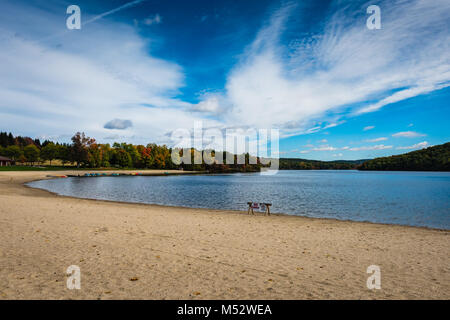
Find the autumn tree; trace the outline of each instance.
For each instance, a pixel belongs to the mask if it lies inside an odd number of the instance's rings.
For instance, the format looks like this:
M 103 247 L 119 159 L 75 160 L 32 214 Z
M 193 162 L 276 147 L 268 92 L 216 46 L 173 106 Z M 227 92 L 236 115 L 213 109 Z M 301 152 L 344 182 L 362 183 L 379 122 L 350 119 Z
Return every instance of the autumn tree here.
M 112 150 L 109 144 L 101 144 L 99 147 L 100 149 L 102 160 L 100 164 L 101 167 L 108 167 L 110 166 L 110 162 L 112 155 Z
M 82 133 L 78 132 L 71 138 L 72 142 L 71 148 L 72 158 L 77 164 L 77 168 L 79 168 L 80 164 L 84 164 L 88 162 L 88 148 L 90 144 L 95 143 L 95 140 L 85 136 L 84 132 Z

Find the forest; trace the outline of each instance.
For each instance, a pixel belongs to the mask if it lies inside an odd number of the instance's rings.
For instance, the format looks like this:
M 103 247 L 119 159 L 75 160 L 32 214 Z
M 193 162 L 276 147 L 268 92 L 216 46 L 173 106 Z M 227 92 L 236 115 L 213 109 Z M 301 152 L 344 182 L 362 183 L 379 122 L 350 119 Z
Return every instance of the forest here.
M 280 158 L 279 161 L 280 169 L 283 170 L 346 170 L 357 169 L 360 164 L 368 160 L 347 160 L 325 161 L 313 160 L 293 158 Z
M 194 164 L 194 158 L 198 157 L 200 152 L 191 148 L 191 164 L 182 163 L 178 166 L 172 162 L 172 149 L 166 146 L 150 143 L 146 145 L 136 145 L 125 143 L 102 144 L 78 131 L 71 139 L 72 143 L 57 143 L 47 140 L 42 142 L 38 139 L 33 139 L 28 137 L 14 136 L 10 133 L 0 131 L 0 154 L 9 158 L 22 165 L 42 165 L 44 161 L 51 165 L 56 160 L 63 166 L 70 165 L 79 168 L 101 168 L 156 169 L 178 169 L 198 171 L 221 172 L 258 172 L 262 166 L 259 158 L 250 160 L 249 154 L 241 155 L 246 162 L 238 165 L 237 156 L 227 153 L 223 153 L 224 159 L 223 164 L 214 163 L 206 164 L 203 158 L 200 164 Z M 184 156 L 181 148 L 178 152 L 180 158 Z M 234 160 L 227 163 L 227 158 Z M 210 155 L 216 156 L 213 150 Z
M 357 168 L 360 170 L 373 170 L 396 171 L 450 171 L 450 142 L 430 147 L 420 150 L 410 152 L 405 154 L 376 158 L 372 160 L 366 161 Z

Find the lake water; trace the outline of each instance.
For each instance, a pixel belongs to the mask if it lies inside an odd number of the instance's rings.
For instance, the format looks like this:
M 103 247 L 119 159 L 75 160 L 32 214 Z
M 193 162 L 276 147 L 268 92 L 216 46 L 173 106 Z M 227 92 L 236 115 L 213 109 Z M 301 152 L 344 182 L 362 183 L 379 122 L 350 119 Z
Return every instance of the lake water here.
M 256 174 L 189 175 L 183 176 L 156 176 L 152 177 L 134 176 L 78 178 L 56 179 L 31 182 L 30 186 L 40 188 L 63 195 L 86 198 L 200 208 L 247 210 L 247 201 L 272 203 L 271 212 L 302 216 L 418 226 L 425 226 L 435 228 L 450 229 L 450 173 L 438 172 L 378 172 L 356 171 L 330 171 L 283 171 L 271 176 Z

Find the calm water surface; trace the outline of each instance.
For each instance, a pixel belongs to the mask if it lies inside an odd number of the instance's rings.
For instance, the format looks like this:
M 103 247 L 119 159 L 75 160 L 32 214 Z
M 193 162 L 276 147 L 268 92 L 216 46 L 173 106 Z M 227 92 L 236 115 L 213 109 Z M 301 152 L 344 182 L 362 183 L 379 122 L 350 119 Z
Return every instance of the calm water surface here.
M 86 198 L 201 208 L 246 210 L 248 201 L 273 203 L 270 211 L 303 216 L 408 225 L 450 229 L 450 173 L 436 172 L 371 172 L 349 171 L 280 171 L 277 175 L 269 176 L 254 174 L 234 174 L 212 175 L 140 177 L 132 176 L 110 177 L 73 178 L 37 181 L 29 183 L 30 186 L 44 189 L 63 195 Z

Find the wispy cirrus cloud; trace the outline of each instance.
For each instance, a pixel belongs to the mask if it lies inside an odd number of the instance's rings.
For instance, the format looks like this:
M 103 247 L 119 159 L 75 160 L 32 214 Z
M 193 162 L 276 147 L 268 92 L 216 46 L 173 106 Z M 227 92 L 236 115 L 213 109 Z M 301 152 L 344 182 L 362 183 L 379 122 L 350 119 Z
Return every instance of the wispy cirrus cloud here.
M 426 136 L 425 134 L 417 133 L 419 132 L 409 131 L 405 131 L 403 132 L 399 132 L 391 135 L 394 137 L 399 138 L 397 137 L 412 138 Z
M 381 150 L 392 149 L 393 147 L 392 145 L 388 145 L 381 144 L 377 145 L 367 146 L 351 147 L 347 146 L 341 147 L 336 147 L 328 145 L 324 145 L 316 147 L 311 148 L 310 150 L 313 151 L 335 151 L 339 150 L 346 151 L 362 151 L 377 150 Z
M 351 116 L 378 110 L 383 106 L 443 88 L 450 84 L 450 72 L 448 20 L 450 16 L 450 3 L 445 0 L 434 2 L 415 0 L 409 1 L 379 1 L 383 16 L 382 30 L 368 30 L 365 26 L 365 9 L 369 4 L 356 3 L 343 6 L 340 1 L 331 6 L 331 12 L 321 32 L 299 39 L 288 47 L 281 44 L 280 39 L 287 28 L 287 22 L 293 14 L 298 14 L 303 9 L 290 4 L 275 12 L 266 26 L 261 29 L 254 41 L 246 50 L 241 61 L 228 76 L 223 103 L 228 111 L 223 118 L 226 123 L 242 123 L 246 125 L 282 128 L 285 136 L 307 133 L 313 127 L 322 130 L 324 126 L 314 126 L 314 121 L 325 118 L 330 114 L 347 109 L 353 109 Z
M 366 142 L 374 142 L 385 141 L 389 138 L 383 137 L 378 137 L 380 138 L 369 139 L 363 140 Z
M 375 128 L 375 126 L 367 126 L 363 128 L 363 131 L 366 131 L 371 130 Z
M 394 147 L 391 145 L 387 145 L 379 144 L 381 145 L 368 146 L 354 147 L 347 149 L 350 151 L 359 151 L 376 150 L 380 150 L 391 149 Z
M 327 145 L 323 145 L 325 146 L 321 146 L 313 148 L 312 150 L 317 151 L 333 151 L 338 150 L 338 148 Z
M 323 128 L 324 130 L 326 129 L 335 127 L 342 124 L 346 122 L 345 120 L 340 120 L 342 121 L 334 122 L 333 122 L 329 124 L 324 126 Z

